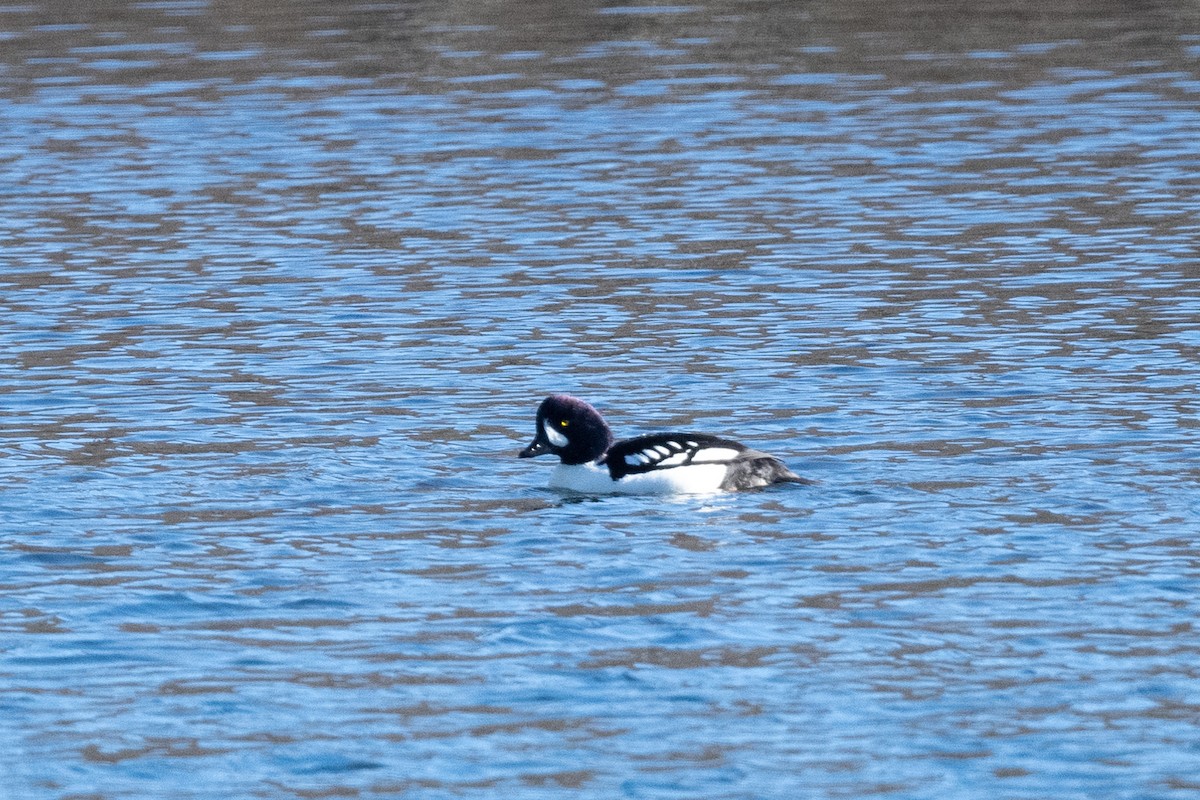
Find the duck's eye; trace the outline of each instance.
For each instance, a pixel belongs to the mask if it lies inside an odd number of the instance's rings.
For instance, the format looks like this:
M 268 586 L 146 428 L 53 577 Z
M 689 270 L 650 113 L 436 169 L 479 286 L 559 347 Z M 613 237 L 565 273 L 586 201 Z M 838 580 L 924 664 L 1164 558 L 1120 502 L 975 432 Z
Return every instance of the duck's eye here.
M 560 427 L 565 428 L 569 426 L 569 420 L 564 419 L 559 422 Z

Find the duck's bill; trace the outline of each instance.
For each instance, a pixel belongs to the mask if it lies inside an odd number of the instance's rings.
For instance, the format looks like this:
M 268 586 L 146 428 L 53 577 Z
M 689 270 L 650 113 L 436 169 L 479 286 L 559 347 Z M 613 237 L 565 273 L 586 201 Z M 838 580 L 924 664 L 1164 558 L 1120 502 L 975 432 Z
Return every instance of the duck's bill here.
M 547 445 L 539 439 L 535 439 L 532 443 L 518 454 L 518 458 L 528 458 L 540 455 L 549 451 Z

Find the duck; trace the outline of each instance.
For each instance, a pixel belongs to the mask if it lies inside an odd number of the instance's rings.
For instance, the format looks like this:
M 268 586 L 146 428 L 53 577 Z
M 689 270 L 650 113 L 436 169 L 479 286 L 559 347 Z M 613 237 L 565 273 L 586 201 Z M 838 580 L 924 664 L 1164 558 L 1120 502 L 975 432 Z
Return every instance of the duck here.
M 549 488 L 589 494 L 702 494 L 759 489 L 776 484 L 813 484 L 812 480 L 797 475 L 776 457 L 750 448 L 738 442 L 708 434 L 684 432 L 657 433 L 616 441 L 604 417 L 588 402 L 567 394 L 553 394 L 543 399 L 536 412 L 536 434 L 532 443 L 518 453 L 518 458 L 530 458 L 545 454 L 558 456 L 560 463 L 556 465 L 549 479 Z

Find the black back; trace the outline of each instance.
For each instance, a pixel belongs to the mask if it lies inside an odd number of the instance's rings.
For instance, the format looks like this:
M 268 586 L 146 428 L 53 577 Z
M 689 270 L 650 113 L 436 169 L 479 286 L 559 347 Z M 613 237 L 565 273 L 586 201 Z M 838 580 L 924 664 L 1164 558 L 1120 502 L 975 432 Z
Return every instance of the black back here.
M 642 436 L 619 442 L 608 450 L 601 462 L 607 465 L 612 479 L 617 480 L 627 475 L 645 473 L 657 469 L 687 466 L 694 463 L 694 459 L 700 454 L 702 463 L 731 463 L 752 454 L 760 455 L 739 443 L 707 434 L 685 433 L 661 433 Z M 702 451 L 713 448 L 729 449 L 737 453 L 727 459 L 707 460 L 701 455 Z

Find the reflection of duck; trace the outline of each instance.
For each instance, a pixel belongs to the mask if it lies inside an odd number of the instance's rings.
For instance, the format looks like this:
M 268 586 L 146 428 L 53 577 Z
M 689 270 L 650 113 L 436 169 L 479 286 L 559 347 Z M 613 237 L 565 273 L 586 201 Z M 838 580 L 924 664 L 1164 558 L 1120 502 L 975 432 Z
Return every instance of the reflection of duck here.
M 537 429 L 534 441 L 518 454 L 522 459 L 550 452 L 561 458 L 550 479 L 550 487 L 589 493 L 705 493 L 759 488 L 776 483 L 813 483 L 791 472 L 780 460 L 736 442 L 705 434 L 685 433 L 653 434 L 615 442 L 606 421 L 592 405 L 569 395 L 553 395 L 544 399 L 537 412 Z

